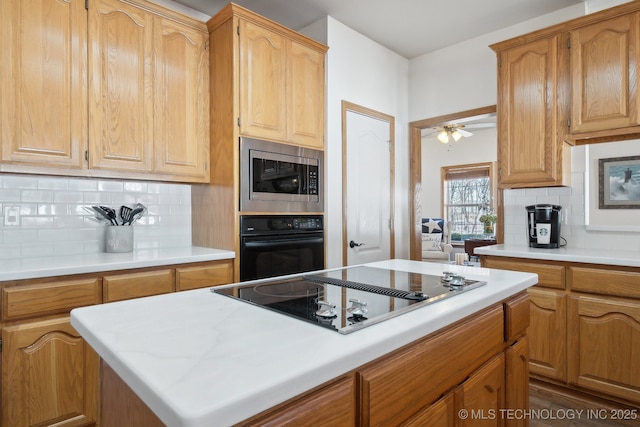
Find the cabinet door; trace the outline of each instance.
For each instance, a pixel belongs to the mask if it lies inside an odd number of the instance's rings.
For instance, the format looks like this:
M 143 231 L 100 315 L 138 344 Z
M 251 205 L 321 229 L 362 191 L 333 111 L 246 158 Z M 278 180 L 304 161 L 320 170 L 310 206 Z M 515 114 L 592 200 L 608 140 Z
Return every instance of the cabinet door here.
M 87 103 L 86 84 L 87 16 L 83 0 L 52 1 L 48 0 L 36 0 L 28 2 L 21 0 L 3 0 L 0 5 L 0 124 L 1 146 L 0 159 L 5 162 L 81 169 L 84 165 L 84 153 L 87 142 Z
M 120 171 L 148 171 L 152 169 L 150 155 L 152 148 L 153 107 L 152 102 L 153 93 L 151 69 L 152 65 L 153 19 L 147 12 L 117 0 L 97 0 L 89 2 L 89 109 L 90 167 Z
M 504 420 L 499 409 L 505 408 L 505 355 L 501 353 L 484 365 L 469 378 L 455 393 L 456 409 L 468 411 L 469 417 L 460 419 L 458 425 L 462 427 L 467 426 L 504 426 Z
M 6 327 L 2 330 L 2 425 L 15 427 L 41 425 L 71 426 L 86 425 L 95 425 L 98 412 L 98 356 L 71 326 L 68 317 L 61 318 Z
M 182 25 L 170 20 L 156 17 L 154 28 L 154 49 L 155 54 L 154 69 L 154 116 L 155 172 L 170 174 L 180 177 L 194 178 L 193 181 L 208 181 L 209 137 L 209 108 L 208 33 Z
M 454 393 L 449 393 L 424 410 L 420 412 L 415 416 L 400 425 L 403 427 L 433 427 L 454 426 L 456 418 L 454 400 Z
M 288 122 L 288 140 L 298 145 L 302 145 L 317 149 L 324 149 L 325 78 L 324 53 L 309 48 L 292 40 L 291 45 L 287 86 L 288 90 L 287 116 Z
M 558 36 L 539 40 L 500 52 L 498 74 L 498 141 L 499 185 L 506 187 L 528 187 L 558 185 L 562 182 L 562 141 L 558 139 L 557 107 L 558 83 Z
M 625 399 L 640 404 L 640 370 L 638 370 L 638 356 L 640 352 L 640 302 L 636 300 L 606 297 L 572 296 L 569 301 L 569 382 L 582 387 Z
M 505 351 L 506 373 L 505 383 L 506 409 L 514 409 L 529 410 L 529 341 L 527 336 L 523 336 Z M 506 425 L 510 427 L 528 427 L 528 420 L 524 417 L 506 417 Z
M 528 332 L 530 343 L 530 372 L 540 375 L 562 381 L 566 381 L 567 350 L 566 345 L 566 294 L 550 290 L 536 288 L 528 289 L 531 303 L 530 312 L 531 317 Z
M 571 134 L 577 133 L 606 130 L 639 125 L 637 87 L 640 47 L 638 21 L 638 13 L 633 13 L 580 28 L 571 32 L 571 83 L 572 87 L 571 102 Z
M 286 140 L 287 136 L 286 121 L 286 83 L 287 43 L 284 37 L 254 23 L 241 20 L 240 25 L 240 131 L 241 135 L 260 137 L 282 141 Z

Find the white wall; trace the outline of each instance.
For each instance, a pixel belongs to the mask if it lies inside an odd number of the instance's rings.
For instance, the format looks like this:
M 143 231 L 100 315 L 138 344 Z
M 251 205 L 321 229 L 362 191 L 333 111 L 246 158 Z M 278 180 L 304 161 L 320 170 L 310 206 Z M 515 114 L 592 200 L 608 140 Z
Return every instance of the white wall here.
M 579 4 L 485 35 L 412 59 L 409 64 L 409 120 L 413 121 L 496 104 L 497 94 L 497 71 L 496 54 L 487 46 L 507 39 L 584 15 L 584 5 Z
M 422 189 L 421 193 L 422 207 L 421 213 L 423 217 L 442 217 L 442 196 L 441 167 L 446 166 L 490 162 L 495 162 L 497 149 L 496 128 L 477 130 L 469 129 L 474 135 L 446 145 L 437 140 L 436 134 L 426 136 L 422 138 L 422 159 Z
M 409 61 L 341 23 L 330 16 L 301 31 L 330 46 L 327 56 L 327 122 L 326 145 L 326 211 L 325 218 L 327 253 L 327 268 L 342 266 L 342 228 L 343 224 L 342 207 L 342 131 L 341 102 L 345 100 L 395 117 L 395 240 L 395 258 L 408 258 L 409 244 L 407 237 L 409 233 L 408 219 L 409 215 L 408 184 L 408 73 Z

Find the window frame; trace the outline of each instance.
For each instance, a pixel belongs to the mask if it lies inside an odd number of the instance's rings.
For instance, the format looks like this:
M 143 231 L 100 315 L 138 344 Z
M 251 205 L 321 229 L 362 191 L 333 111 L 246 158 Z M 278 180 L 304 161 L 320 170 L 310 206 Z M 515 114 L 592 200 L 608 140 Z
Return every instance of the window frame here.
M 469 173 L 469 176 L 473 174 L 473 170 L 483 169 L 488 169 L 489 187 L 490 200 L 489 201 L 489 207 L 493 212 L 497 212 L 496 199 L 496 195 L 495 162 L 480 162 L 476 163 L 444 166 L 441 167 L 441 193 L 442 207 L 441 205 L 442 216 L 446 221 L 450 223 L 450 221 L 448 210 L 447 183 L 448 182 L 447 178 L 454 170 L 460 174 Z M 451 244 L 455 246 L 464 244 L 464 240 L 453 240 L 453 229 L 450 224 L 449 229 Z

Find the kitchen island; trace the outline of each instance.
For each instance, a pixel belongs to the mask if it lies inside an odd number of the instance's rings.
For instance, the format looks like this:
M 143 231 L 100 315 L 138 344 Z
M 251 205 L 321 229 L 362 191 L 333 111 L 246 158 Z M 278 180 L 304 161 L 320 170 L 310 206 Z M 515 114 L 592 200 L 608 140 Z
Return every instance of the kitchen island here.
M 538 282 L 535 274 L 402 260 L 391 260 L 367 265 L 424 274 L 439 275 L 448 270 L 471 279 L 487 281 L 486 285 L 346 335 L 202 289 L 77 309 L 71 312 L 71 323 L 104 361 L 164 424 L 171 426 L 221 426 L 235 424 L 275 407 L 281 408 L 268 416 L 295 411 L 296 405 L 280 406 L 285 402 L 317 403 L 316 395 L 335 393 L 352 424 L 370 425 L 401 421 L 399 417 L 418 419 L 431 409 L 448 408 L 444 413 L 450 420 L 453 415 L 453 389 L 456 393 L 456 404 L 464 404 L 464 392 L 472 390 L 471 378 L 485 379 L 485 372 L 497 373 L 503 384 L 508 381 L 510 360 L 527 360 L 526 329 L 528 322 L 528 299 L 523 291 Z M 495 387 L 500 407 L 510 404 L 508 399 L 526 396 L 528 371 L 513 369 L 520 381 L 510 382 L 521 385 L 505 394 L 505 385 Z M 510 359 L 509 350 L 518 349 L 518 356 Z M 406 377 L 406 384 L 394 384 L 389 378 L 401 381 Z M 400 396 L 399 401 L 386 402 L 393 396 Z M 421 387 L 427 390 L 424 395 L 415 390 Z M 103 411 L 110 403 L 102 401 Z

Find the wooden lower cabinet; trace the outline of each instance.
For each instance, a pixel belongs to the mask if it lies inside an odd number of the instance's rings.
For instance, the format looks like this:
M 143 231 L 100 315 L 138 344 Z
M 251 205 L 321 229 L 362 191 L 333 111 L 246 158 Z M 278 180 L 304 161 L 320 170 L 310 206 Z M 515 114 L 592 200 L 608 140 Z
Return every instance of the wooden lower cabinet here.
M 529 336 L 523 336 L 505 351 L 506 376 L 505 381 L 505 389 L 506 393 L 505 402 L 505 408 L 512 410 L 525 409 L 529 407 L 529 368 L 530 364 L 529 357 Z M 507 414 L 502 417 L 506 420 L 507 427 L 528 427 L 528 420 L 521 417 L 510 416 Z
M 299 427 L 313 427 L 317 426 L 330 427 L 347 427 L 356 425 L 356 401 L 354 395 L 354 382 L 353 373 L 331 382 L 310 393 L 271 410 L 264 416 L 255 417 L 238 424 L 237 426 L 245 426 L 278 427 L 284 426 Z
M 640 359 L 640 301 L 628 299 L 580 295 L 570 297 L 568 321 L 569 328 L 569 383 L 601 393 L 634 402 L 640 402 L 640 371 L 637 366 Z
M 209 263 L 202 265 L 176 268 L 176 291 L 180 291 L 220 285 L 225 284 L 233 283 L 233 260 L 224 260 L 213 263 Z
M 640 268 L 557 261 L 545 261 L 505 257 L 481 256 L 482 267 L 539 273 L 539 284 L 528 290 L 530 301 L 530 323 L 527 334 L 529 339 L 529 366 L 531 377 L 560 388 L 567 394 L 578 394 L 583 393 L 631 407 L 640 408 L 640 371 L 638 365 L 640 350 Z
M 503 352 L 488 362 L 459 387 L 455 394 L 456 409 L 465 410 L 458 414 L 460 427 L 471 426 L 504 426 L 504 420 L 501 411 L 505 406 L 505 358 Z M 467 414 L 464 416 L 459 414 Z
M 566 296 L 564 292 L 534 287 L 528 290 L 531 302 L 530 315 L 530 324 L 528 333 L 530 341 L 530 369 L 531 373 L 540 375 L 562 381 L 566 381 L 566 357 L 567 353 L 566 332 Z
M 15 427 L 38 426 L 86 426 L 95 425 L 98 419 L 98 356 L 71 326 L 69 316 L 47 320 L 31 322 L 2 328 L 2 425 Z
M 99 380 L 99 357 L 70 324 L 69 312 L 74 308 L 95 304 L 167 293 L 175 291 L 178 272 L 186 273 L 182 281 L 182 289 L 202 287 L 208 280 L 211 286 L 232 282 L 233 259 L 107 273 L 100 273 L 0 282 L 1 345 L 1 381 L 0 398 L 1 404 L 0 427 L 86 426 L 99 425 L 98 408 L 100 399 Z M 132 425 L 127 422 L 118 426 Z
M 457 418 L 454 400 L 454 393 L 448 393 L 437 401 L 407 421 L 401 424 L 404 427 L 431 427 L 454 426 Z

